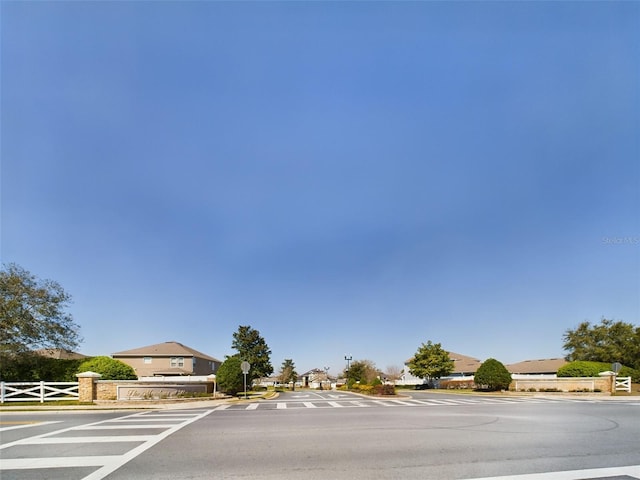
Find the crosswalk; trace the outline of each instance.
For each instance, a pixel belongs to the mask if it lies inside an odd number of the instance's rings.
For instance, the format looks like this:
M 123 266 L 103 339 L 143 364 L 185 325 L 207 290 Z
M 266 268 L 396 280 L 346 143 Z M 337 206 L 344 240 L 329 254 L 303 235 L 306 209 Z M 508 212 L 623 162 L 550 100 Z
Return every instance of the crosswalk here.
M 100 480 L 178 430 L 210 414 L 213 410 L 158 411 L 137 413 L 123 417 L 62 429 L 0 445 L 2 461 L 0 465 L 0 479 L 11 473 L 12 478 L 44 478 L 43 474 L 49 475 L 50 469 L 57 469 L 64 479 L 93 480 Z M 72 450 L 76 455 L 70 456 L 63 454 Z
M 486 405 L 513 405 L 526 403 L 531 404 L 541 404 L 571 402 L 576 401 L 569 399 L 555 399 L 530 397 L 510 398 L 486 398 L 434 399 L 417 399 L 413 398 L 399 399 L 335 399 L 331 400 L 325 399 L 314 399 L 279 401 L 244 402 L 224 404 L 214 408 L 213 411 L 236 411 L 243 410 L 247 411 L 264 410 L 316 409 L 321 408 L 360 408 L 383 407 L 427 407 Z

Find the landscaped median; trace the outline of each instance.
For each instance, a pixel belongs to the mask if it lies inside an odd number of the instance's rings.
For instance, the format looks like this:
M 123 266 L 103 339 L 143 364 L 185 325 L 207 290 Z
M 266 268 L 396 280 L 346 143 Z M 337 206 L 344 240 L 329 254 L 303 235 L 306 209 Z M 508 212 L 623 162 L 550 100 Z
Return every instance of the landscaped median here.
M 378 396 L 392 396 L 396 395 L 396 390 L 394 385 L 388 384 L 374 384 L 374 385 L 354 383 L 348 389 L 346 385 L 338 389 L 338 390 L 354 392 L 355 393 L 360 393 L 365 395 Z
M 279 397 L 279 392 L 275 390 L 265 390 L 263 391 L 247 391 L 245 397 L 245 392 L 239 392 L 233 397 L 229 396 L 228 399 L 232 402 L 242 401 L 261 400 L 270 400 Z

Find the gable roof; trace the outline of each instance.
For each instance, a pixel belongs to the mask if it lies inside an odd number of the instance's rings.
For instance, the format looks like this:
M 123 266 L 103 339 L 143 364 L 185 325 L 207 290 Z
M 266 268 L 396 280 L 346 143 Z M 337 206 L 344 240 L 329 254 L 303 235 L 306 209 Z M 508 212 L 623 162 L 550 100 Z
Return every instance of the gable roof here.
M 88 356 L 83 354 L 59 348 L 45 348 L 41 349 L 35 350 L 35 353 L 41 356 L 56 359 L 80 359 L 89 358 Z
M 452 373 L 475 373 L 480 366 L 482 362 L 475 358 L 463 355 L 453 352 L 448 352 L 450 359 L 452 359 L 454 363 L 454 369 Z
M 482 362 L 476 358 L 467 356 L 460 354 L 454 352 L 448 351 L 449 357 L 454 363 L 454 368 L 451 374 L 475 373 L 480 366 Z M 413 356 L 412 358 L 406 361 L 405 364 L 407 364 L 413 360 Z
M 130 350 L 113 353 L 111 357 L 138 357 L 147 356 L 154 357 L 181 356 L 202 358 L 203 359 L 220 363 L 220 360 L 200 352 L 175 341 L 170 341 L 162 343 L 138 348 Z
M 505 366 L 509 372 L 513 374 L 556 374 L 559 368 L 560 368 L 568 363 L 564 358 L 554 358 L 550 359 L 528 360 L 508 365 Z

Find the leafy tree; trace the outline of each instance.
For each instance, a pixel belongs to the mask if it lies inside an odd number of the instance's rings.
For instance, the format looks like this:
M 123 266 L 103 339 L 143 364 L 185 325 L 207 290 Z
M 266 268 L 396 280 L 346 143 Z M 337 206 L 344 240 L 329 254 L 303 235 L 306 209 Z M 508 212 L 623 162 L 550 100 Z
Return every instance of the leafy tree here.
M 221 391 L 222 391 L 230 395 L 235 395 L 239 392 L 244 390 L 244 376 L 241 369 L 241 362 L 243 361 L 238 354 L 230 356 L 227 356 L 225 360 L 218 369 L 216 376 L 216 380 Z
M 78 373 L 89 371 L 97 373 L 101 375 L 103 380 L 134 380 L 138 378 L 133 368 L 122 361 L 105 356 L 97 356 L 84 361 L 78 366 Z
M 503 364 L 497 360 L 491 358 L 483 362 L 474 375 L 474 382 L 478 388 L 485 388 L 491 391 L 502 390 L 508 389 L 512 379 L 511 374 Z
M 273 367 L 270 361 L 271 351 L 259 331 L 249 326 L 239 326 L 238 331 L 233 334 L 232 348 L 237 350 L 241 361 L 246 361 L 250 363 L 251 367 L 247 376 L 248 382 L 252 381 L 256 379 L 270 376 L 273 372 Z
M 364 384 L 371 384 L 380 374 L 379 370 L 376 367 L 374 362 L 370 360 L 359 360 L 352 362 L 348 371 L 345 370 L 344 374 L 350 384 L 357 382 Z
M 22 382 L 45 381 L 78 381 L 75 375 L 78 371 L 78 367 L 83 360 L 79 359 L 59 359 L 46 357 L 34 352 L 25 352 L 18 355 L 13 356 L 11 361 L 0 362 L 0 378 L 4 381 L 13 382 L 24 381 Z
M 298 374 L 295 369 L 295 365 L 292 359 L 285 359 L 282 365 L 280 370 L 279 379 L 280 383 L 287 384 L 293 382 L 295 389 L 295 383 L 298 377 Z
M 9 264 L 0 271 L 0 363 L 13 360 L 17 354 L 42 348 L 59 348 L 72 351 L 78 347 L 80 340 L 78 332 L 79 328 L 71 316 L 66 310 L 70 302 L 71 298 L 58 283 L 52 280 L 42 280 L 16 264 Z
M 429 341 L 425 344 L 422 344 L 414 356 L 408 364 L 409 370 L 411 374 L 424 380 L 436 380 L 442 377 L 450 375 L 454 369 L 454 362 L 450 357 L 448 352 L 442 349 L 440 342 L 435 344 Z
M 592 325 L 587 321 L 580 323 L 576 329 L 566 331 L 563 337 L 564 342 L 563 347 L 568 353 L 566 357 L 567 361 L 587 361 L 604 362 L 609 364 L 617 362 L 635 369 L 640 369 L 640 327 L 620 321 L 615 321 L 603 318 L 599 324 Z

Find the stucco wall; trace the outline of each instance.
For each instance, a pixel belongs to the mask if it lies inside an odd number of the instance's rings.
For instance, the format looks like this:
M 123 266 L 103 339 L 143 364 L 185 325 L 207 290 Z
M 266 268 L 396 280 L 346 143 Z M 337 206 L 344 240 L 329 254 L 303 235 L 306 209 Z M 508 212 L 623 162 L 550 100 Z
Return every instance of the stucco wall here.
M 578 377 L 556 378 L 553 379 L 545 378 L 516 379 L 511 382 L 510 389 L 516 391 L 543 391 L 582 392 L 586 391 L 595 392 L 606 392 L 611 393 L 612 390 L 611 377 L 607 376 L 605 377 Z
M 199 383 L 193 382 L 189 384 L 182 383 L 178 381 L 155 384 L 150 384 L 149 382 L 127 381 L 97 381 L 96 400 L 117 400 L 142 399 L 175 398 L 183 394 L 198 393 L 213 393 L 213 382 Z
M 138 377 L 153 376 L 160 372 L 165 374 L 184 375 L 208 375 L 216 372 L 220 363 L 197 357 L 181 355 L 167 356 L 148 356 L 144 357 L 138 356 L 116 356 L 112 358 L 119 360 L 133 368 Z M 171 366 L 171 358 L 182 358 L 182 365 Z M 145 363 L 144 358 L 148 359 L 149 363 Z
M 156 383 L 133 381 L 120 381 L 98 380 L 91 378 L 79 382 L 79 393 L 81 400 L 85 402 L 94 401 L 105 401 L 122 400 L 136 398 L 148 399 L 169 398 L 173 398 L 185 394 L 198 393 L 209 394 L 213 393 L 214 382 L 193 382 L 185 383 L 178 380 L 171 382 Z M 120 392 L 120 398 L 118 398 Z

